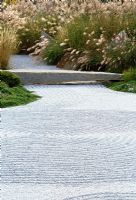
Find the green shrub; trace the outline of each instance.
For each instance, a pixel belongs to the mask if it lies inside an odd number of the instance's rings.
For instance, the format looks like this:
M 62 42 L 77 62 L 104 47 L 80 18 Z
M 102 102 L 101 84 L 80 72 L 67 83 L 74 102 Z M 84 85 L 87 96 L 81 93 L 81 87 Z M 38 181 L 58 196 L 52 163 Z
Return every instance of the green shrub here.
M 8 86 L 5 82 L 1 81 L 0 82 L 0 91 L 2 95 L 2 93 L 5 94 L 10 94 L 11 93 L 8 88 Z
M 123 79 L 126 81 L 136 80 L 136 68 L 130 68 L 130 69 L 124 72 L 123 75 Z
M 107 83 L 107 87 L 108 87 L 113 90 L 118 91 L 125 92 L 136 93 L 136 81 L 134 80 L 129 81 L 117 82 L 116 82 L 108 84 Z
M 123 77 L 123 81 L 119 82 L 113 82 L 106 84 L 110 89 L 118 91 L 127 92 L 136 93 L 136 68 L 130 68 L 129 70 L 125 71 L 124 70 Z
M 23 105 L 34 101 L 40 98 L 38 97 L 40 96 L 38 96 L 27 90 L 23 87 L 22 86 L 10 87 L 6 84 L 4 82 L 0 82 L 0 108 L 3 108 L 13 106 Z
M 13 87 L 18 86 L 22 83 L 21 82 L 18 76 L 10 72 L 6 71 L 0 71 L 0 80 L 1 82 L 5 82 L 5 85 L 6 83 L 9 87 Z
M 57 64 L 60 59 L 64 54 L 63 47 L 61 47 L 59 43 L 55 41 L 51 41 L 53 42 L 50 42 L 48 46 L 44 49 L 42 53 L 42 56 L 45 60 L 46 57 L 46 60 L 47 64 Z

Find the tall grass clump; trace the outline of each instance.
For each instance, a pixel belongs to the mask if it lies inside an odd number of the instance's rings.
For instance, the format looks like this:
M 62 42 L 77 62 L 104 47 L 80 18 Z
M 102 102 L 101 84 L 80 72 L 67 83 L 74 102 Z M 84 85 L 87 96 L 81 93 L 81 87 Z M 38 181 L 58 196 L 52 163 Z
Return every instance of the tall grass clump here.
M 53 64 L 58 62 L 59 66 L 70 66 L 71 69 L 80 70 L 99 71 L 122 72 L 129 69 L 131 65 L 134 69 L 136 65 L 136 1 L 128 0 L 110 0 L 112 1 L 104 0 L 63 0 L 64 1 L 57 0 L 53 1 L 49 0 L 37 0 L 33 2 L 30 0 L 21 0 L 16 3 L 6 7 L 0 14 L 0 19 L 4 24 L 9 25 L 16 29 L 18 36 L 22 42 L 20 46 L 21 51 L 29 52 L 42 58 L 47 60 L 48 63 Z
M 49 37 L 54 37 L 57 31 L 58 21 L 57 16 L 54 16 L 48 15 L 44 12 L 40 13 L 41 12 L 37 13 L 36 12 L 35 16 L 26 19 L 26 20 L 24 25 L 18 29 L 17 33 L 19 36 L 20 42 L 21 40 L 21 44 L 20 46 L 22 51 L 26 52 L 25 53 L 29 52 L 29 49 L 35 45 L 40 41 L 40 37 L 44 35 L 45 33 L 49 35 Z
M 46 60 L 47 64 L 57 64 L 58 62 L 64 54 L 63 47 L 61 47 L 59 43 L 55 41 L 53 41 L 50 43 L 49 44 L 46 49 L 43 50 L 41 54 L 42 54 L 42 57 Z
M 86 27 L 89 22 L 89 16 L 81 15 L 80 17 L 76 18 L 70 23 L 64 27 L 66 31 L 66 34 L 64 39 L 67 41 L 68 41 L 69 46 L 73 48 L 75 48 L 79 50 L 80 50 L 84 49 L 85 45 L 85 39 L 84 32 Z M 65 39 L 66 38 L 68 39 Z
M 106 54 L 107 50 L 112 48 L 109 48 L 112 42 L 113 37 L 119 33 L 123 29 L 123 25 L 122 20 L 118 20 L 118 16 L 117 13 L 104 13 L 100 11 L 95 10 L 96 14 L 89 14 L 87 13 L 83 15 L 83 14 L 75 18 L 69 23 L 62 28 L 58 33 L 58 37 L 55 39 L 59 39 L 64 47 L 66 53 L 69 58 L 69 60 L 74 61 L 73 64 L 71 61 L 71 65 L 75 66 L 75 62 L 76 62 L 76 69 L 83 70 L 105 70 L 105 67 L 110 59 L 107 59 Z M 106 70 L 110 70 L 109 68 Z
M 8 70 L 8 65 L 10 57 L 10 56 L 16 52 L 18 47 L 18 41 L 17 37 L 16 32 L 15 30 L 7 27 L 4 27 L 4 29 L 3 27 L 1 31 L 0 29 L 0 69 L 6 70 L 7 68 Z

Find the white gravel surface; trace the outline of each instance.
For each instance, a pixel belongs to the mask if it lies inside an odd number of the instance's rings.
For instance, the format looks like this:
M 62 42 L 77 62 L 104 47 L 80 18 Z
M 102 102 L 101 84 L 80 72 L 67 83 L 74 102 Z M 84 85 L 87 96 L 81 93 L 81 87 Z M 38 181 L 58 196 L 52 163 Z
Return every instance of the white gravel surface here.
M 136 200 L 136 94 L 114 92 L 101 85 L 88 85 L 42 86 L 35 85 L 26 87 L 43 97 L 37 101 L 24 106 L 2 109 L 1 113 L 2 117 L 1 129 L 2 131 L 1 137 L 2 147 L 2 179 L 1 184 L 2 192 L 2 200 Z
M 38 71 L 42 70 L 40 71 L 45 70 L 60 70 L 60 68 L 55 67 L 57 66 L 49 65 L 51 66 L 47 65 L 41 61 L 40 61 L 34 57 L 26 55 L 15 55 L 11 57 L 9 65 L 12 68 L 10 69 L 21 70 L 38 70 Z

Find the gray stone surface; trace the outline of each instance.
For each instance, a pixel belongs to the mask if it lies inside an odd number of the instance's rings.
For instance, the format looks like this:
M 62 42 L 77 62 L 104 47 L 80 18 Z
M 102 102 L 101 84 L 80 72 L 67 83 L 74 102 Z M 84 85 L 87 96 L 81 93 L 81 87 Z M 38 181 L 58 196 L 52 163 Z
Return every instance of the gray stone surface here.
M 54 66 L 49 66 L 45 64 L 41 63 L 40 63 L 33 58 L 29 56 L 25 55 L 15 55 L 14 57 L 13 55 L 10 61 L 10 66 L 12 66 L 11 72 L 13 72 L 17 74 L 21 79 L 24 84 L 64 84 L 64 82 L 71 82 L 99 81 L 115 80 L 119 80 L 121 79 L 121 75 L 119 74 L 110 73 L 98 72 L 86 72 L 67 70 L 63 70 Z
M 2 200 L 88 200 L 136 200 L 136 105 L 136 94 L 114 92 L 100 85 L 80 86 L 70 86 L 27 86 L 27 88 L 42 96 L 40 100 L 24 106 L 2 109 L 1 137 L 2 147 L 2 182 L 1 186 L 2 190 Z
M 64 82 L 68 82 L 93 81 L 102 81 L 117 80 L 121 80 L 121 76 L 122 75 L 118 74 L 103 72 L 84 72 L 68 70 L 29 70 L 22 70 L 18 69 L 20 70 L 9 70 L 12 72 L 17 74 L 21 79 L 24 84 L 63 84 Z

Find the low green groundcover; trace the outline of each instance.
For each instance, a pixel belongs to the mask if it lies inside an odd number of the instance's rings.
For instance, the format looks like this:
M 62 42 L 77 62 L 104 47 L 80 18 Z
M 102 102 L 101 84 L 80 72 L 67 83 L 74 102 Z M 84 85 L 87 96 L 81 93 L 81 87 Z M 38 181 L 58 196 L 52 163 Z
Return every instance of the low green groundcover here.
M 130 80 L 128 81 L 116 82 L 107 84 L 107 87 L 113 90 L 118 91 L 127 92 L 136 93 L 136 80 Z
M 12 106 L 16 106 L 26 104 L 30 102 L 32 102 L 39 98 L 38 96 L 27 90 L 22 86 L 20 85 L 13 87 L 8 86 L 5 82 L 1 81 L 0 84 L 0 108 L 2 108 Z

